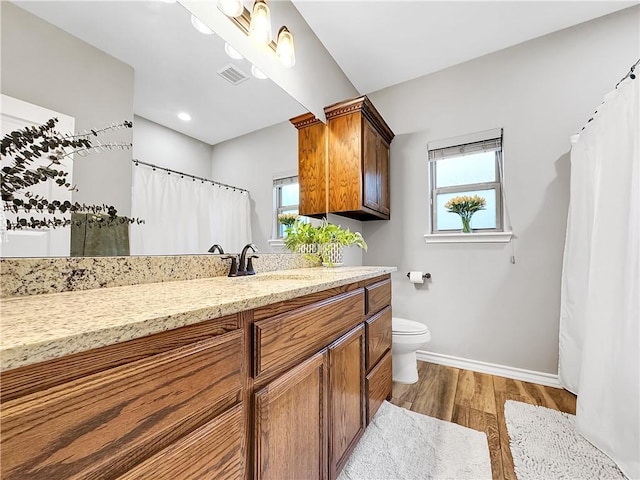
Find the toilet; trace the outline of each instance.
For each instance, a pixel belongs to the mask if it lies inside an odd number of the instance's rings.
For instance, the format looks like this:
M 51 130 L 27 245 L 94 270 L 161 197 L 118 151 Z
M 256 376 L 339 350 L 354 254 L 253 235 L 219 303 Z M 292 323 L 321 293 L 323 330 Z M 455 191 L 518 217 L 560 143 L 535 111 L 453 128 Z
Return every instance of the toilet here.
M 424 324 L 402 318 L 392 317 L 392 347 L 393 381 L 405 384 L 412 384 L 418 382 L 418 377 L 416 351 L 430 341 L 431 337 L 429 330 Z

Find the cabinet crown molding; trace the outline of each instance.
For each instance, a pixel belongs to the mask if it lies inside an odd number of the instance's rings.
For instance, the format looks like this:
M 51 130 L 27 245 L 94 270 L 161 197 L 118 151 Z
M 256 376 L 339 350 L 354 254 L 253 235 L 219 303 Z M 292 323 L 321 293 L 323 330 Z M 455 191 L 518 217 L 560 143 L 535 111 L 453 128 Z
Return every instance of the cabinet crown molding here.
M 318 123 L 322 123 L 314 114 L 309 112 L 290 119 L 289 121 L 298 129 L 306 127 Z
M 395 135 L 391 129 L 366 95 L 360 97 L 344 101 L 325 107 L 324 109 L 327 120 L 359 111 L 365 116 L 387 143 L 391 143 Z

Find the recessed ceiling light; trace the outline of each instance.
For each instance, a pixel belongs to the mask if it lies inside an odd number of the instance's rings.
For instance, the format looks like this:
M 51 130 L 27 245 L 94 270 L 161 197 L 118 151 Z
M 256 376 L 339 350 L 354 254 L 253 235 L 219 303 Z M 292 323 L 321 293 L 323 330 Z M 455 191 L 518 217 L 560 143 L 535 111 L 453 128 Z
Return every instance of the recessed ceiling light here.
M 218 8 L 226 15 L 232 17 L 237 17 L 243 14 L 244 8 L 243 4 L 241 0 L 218 0 L 217 3 Z
M 256 65 L 252 65 L 251 70 L 252 75 L 256 78 L 261 79 L 266 79 L 269 77 L 268 76 L 256 67 L 254 66 Z
M 225 43 L 225 47 L 224 47 L 226 54 L 230 57 L 234 59 L 242 59 L 244 58 L 242 54 L 241 54 L 230 45 L 227 43 Z
M 207 35 L 210 35 L 214 33 L 211 29 L 195 16 L 191 14 L 191 23 L 194 28 L 200 32 Z
M 184 121 L 189 121 L 191 120 L 191 116 L 189 114 L 185 112 L 182 112 L 178 114 L 178 118 Z

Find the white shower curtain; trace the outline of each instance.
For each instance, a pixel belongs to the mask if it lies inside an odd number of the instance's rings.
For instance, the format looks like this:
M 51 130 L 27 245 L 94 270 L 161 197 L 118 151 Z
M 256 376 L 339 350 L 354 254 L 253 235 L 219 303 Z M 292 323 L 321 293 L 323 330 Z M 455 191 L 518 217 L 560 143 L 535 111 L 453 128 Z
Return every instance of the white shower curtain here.
M 578 395 L 576 422 L 579 432 L 613 459 L 629 478 L 640 478 L 640 360 L 639 295 L 640 244 L 639 231 L 640 209 L 639 174 L 640 161 L 639 138 L 640 80 L 627 79 L 606 97 L 594 118 L 574 142 L 571 152 L 571 192 L 563 270 L 560 327 L 560 351 L 559 378 L 564 387 Z
M 133 167 L 132 196 L 132 217 L 143 219 L 145 223 L 141 225 L 132 225 L 130 231 L 130 251 L 132 255 L 153 255 L 206 254 L 208 249 L 215 243 L 220 244 L 226 252 L 239 252 L 243 246 L 251 241 L 250 200 L 248 192 L 236 190 L 208 182 L 204 182 L 174 173 L 170 174 L 162 170 L 139 165 Z

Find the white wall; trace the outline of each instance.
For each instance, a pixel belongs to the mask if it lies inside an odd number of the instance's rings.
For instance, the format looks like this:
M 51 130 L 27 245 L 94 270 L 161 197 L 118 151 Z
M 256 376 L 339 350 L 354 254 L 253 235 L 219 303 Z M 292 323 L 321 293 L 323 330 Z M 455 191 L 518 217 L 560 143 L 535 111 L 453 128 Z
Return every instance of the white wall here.
M 74 117 L 77 131 L 90 130 L 133 119 L 133 91 L 134 73 L 131 67 L 52 25 L 4 0 L 0 3 L 1 15 L 1 49 L 2 93 Z M 79 190 L 73 193 L 73 200 L 81 203 L 114 205 L 120 215 L 129 215 L 131 211 L 131 150 L 118 150 L 76 159 L 73 164 L 73 180 Z M 131 143 L 132 139 L 132 129 L 113 131 L 100 140 Z
M 225 183 L 250 190 L 252 210 L 251 215 L 253 242 L 260 250 L 266 252 L 273 251 L 268 242 L 272 236 L 273 208 L 273 178 L 285 174 L 297 175 L 298 132 L 290 122 L 287 121 L 213 146 L 212 153 L 212 178 Z M 356 231 L 362 231 L 362 222 L 334 215 L 328 215 L 328 221 Z M 360 249 L 354 247 L 345 249 L 345 265 L 362 265 L 363 254 Z
M 134 119 L 133 138 L 133 158 L 138 160 L 178 171 L 205 178 L 211 178 L 211 156 L 212 146 L 208 144 L 158 124 L 147 119 L 136 115 Z
M 557 373 L 560 278 L 569 189 L 569 136 L 579 131 L 599 104 L 640 55 L 639 7 L 635 7 L 537 39 L 368 95 L 397 135 L 391 146 L 391 221 L 365 223 L 364 234 L 370 245 L 365 264 L 396 265 L 399 270 L 393 277 L 393 314 L 427 323 L 433 338 L 424 350 L 493 363 L 551 373 Z M 504 130 L 505 188 L 516 240 L 510 244 L 425 244 L 423 236 L 427 231 L 427 141 L 503 126 Z M 405 276 L 409 270 L 430 271 L 434 278 L 427 284 L 416 288 Z M 517 263 L 509 263 L 513 253 Z

